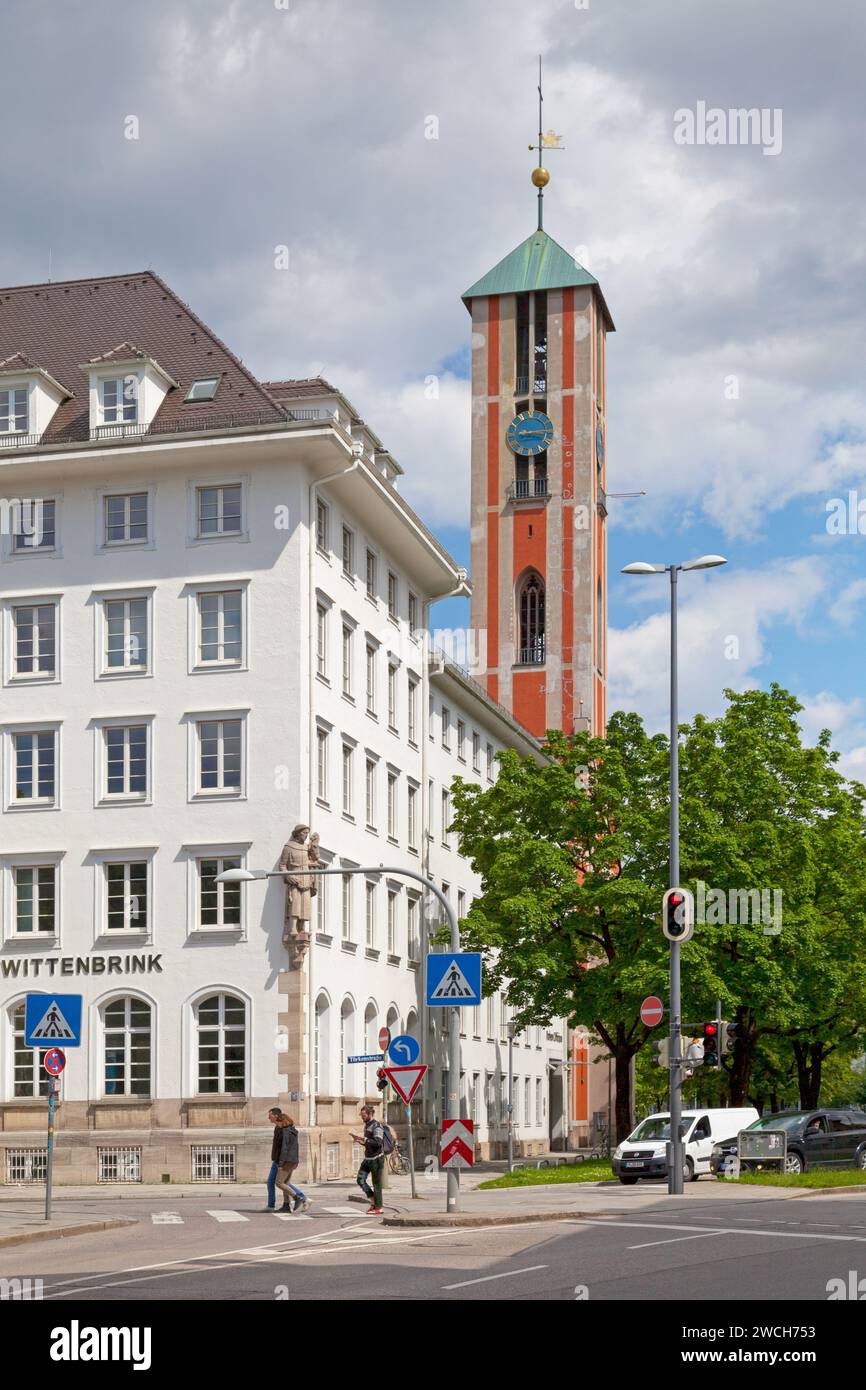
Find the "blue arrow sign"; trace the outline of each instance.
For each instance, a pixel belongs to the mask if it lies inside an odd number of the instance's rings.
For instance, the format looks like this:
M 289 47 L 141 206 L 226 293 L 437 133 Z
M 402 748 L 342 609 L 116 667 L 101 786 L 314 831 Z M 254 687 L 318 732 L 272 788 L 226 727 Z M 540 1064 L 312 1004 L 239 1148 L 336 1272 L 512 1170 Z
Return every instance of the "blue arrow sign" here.
M 358 1063 L 367 1063 L 378 1062 L 382 1060 L 383 1054 L 380 1052 L 375 1054 L 349 1055 L 346 1061 L 351 1064 Z
M 410 1065 L 417 1061 L 420 1054 L 420 1045 L 416 1039 L 410 1035 L 399 1035 L 391 1041 L 388 1051 L 391 1059 L 396 1065 Z
M 24 1042 L 26 1047 L 59 1046 L 63 1048 L 78 1047 L 81 1043 L 82 995 L 43 994 L 27 994 L 25 1002 L 25 1035 Z
M 480 1006 L 482 985 L 481 957 L 479 953 L 444 952 L 427 956 L 426 987 L 426 1002 L 428 1006 L 441 1007 L 460 1005 Z

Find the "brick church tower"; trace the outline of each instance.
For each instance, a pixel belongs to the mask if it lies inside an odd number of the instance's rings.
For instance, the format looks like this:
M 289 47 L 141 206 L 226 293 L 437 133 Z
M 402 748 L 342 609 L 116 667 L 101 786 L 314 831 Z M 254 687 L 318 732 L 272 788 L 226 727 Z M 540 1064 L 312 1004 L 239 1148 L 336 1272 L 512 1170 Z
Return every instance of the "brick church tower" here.
M 547 729 L 604 731 L 606 650 L 605 343 L 614 326 L 597 281 L 542 229 L 542 192 L 548 172 L 540 167 L 532 175 L 539 192 L 538 229 L 464 293 L 463 299 L 472 316 L 471 564 L 473 583 L 471 623 L 484 662 L 480 678 L 489 693 L 537 737 Z

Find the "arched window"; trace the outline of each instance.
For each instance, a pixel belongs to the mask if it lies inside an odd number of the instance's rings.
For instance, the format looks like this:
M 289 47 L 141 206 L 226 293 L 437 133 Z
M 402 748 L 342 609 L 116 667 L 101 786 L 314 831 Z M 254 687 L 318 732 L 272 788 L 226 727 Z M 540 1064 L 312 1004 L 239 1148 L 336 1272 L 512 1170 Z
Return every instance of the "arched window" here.
M 347 1061 L 348 1056 L 352 1054 L 354 1047 L 354 1034 L 355 1006 L 351 998 L 347 996 L 342 1003 L 340 1019 L 340 1095 L 351 1094 L 347 1089 L 347 1082 L 351 1075 L 350 1066 Z
M 601 579 L 599 578 L 597 582 L 596 607 L 596 650 L 597 670 L 600 675 L 604 675 L 604 640 L 603 617 L 603 595 Z
M 418 1030 L 419 1022 L 417 1010 L 412 1009 L 408 1013 L 406 1021 L 406 1033 L 414 1038 L 418 1039 Z
M 331 1015 L 330 998 L 323 992 L 317 997 L 315 1009 L 314 1036 L 314 1086 L 316 1095 L 330 1095 L 331 1080 L 330 1075 L 330 1039 Z
M 101 1013 L 104 1046 L 103 1059 L 104 1096 L 151 1096 L 151 1009 L 149 1003 L 134 997 L 126 997 L 111 1001 L 104 1006 Z
M 9 1011 L 13 1038 L 13 1094 L 14 1098 L 47 1096 L 49 1079 L 42 1065 L 47 1049 L 38 1049 L 25 1046 L 25 1004 L 23 1000 Z
M 545 587 L 540 575 L 532 570 L 521 583 L 518 598 L 519 633 L 518 664 L 542 664 L 545 660 Z
M 243 1093 L 245 1089 L 246 1061 L 246 1011 L 242 999 L 227 993 L 217 993 L 200 1000 L 195 1012 L 197 1035 L 197 1094 Z
M 364 1017 L 364 1024 L 365 1050 L 370 1056 L 379 1050 L 378 1035 L 379 1031 L 378 1014 L 378 1005 L 371 999 L 366 1006 Z M 372 1063 L 362 1069 L 366 1079 L 365 1090 L 366 1096 L 375 1094 L 377 1063 Z

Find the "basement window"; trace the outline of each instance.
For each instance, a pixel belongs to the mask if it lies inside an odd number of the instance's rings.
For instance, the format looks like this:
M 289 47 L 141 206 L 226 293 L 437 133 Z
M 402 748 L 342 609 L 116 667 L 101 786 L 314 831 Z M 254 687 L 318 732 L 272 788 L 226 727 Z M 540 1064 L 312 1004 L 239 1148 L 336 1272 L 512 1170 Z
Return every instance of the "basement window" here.
M 220 377 L 210 377 L 193 381 L 184 401 L 198 401 L 213 400 L 219 383 Z

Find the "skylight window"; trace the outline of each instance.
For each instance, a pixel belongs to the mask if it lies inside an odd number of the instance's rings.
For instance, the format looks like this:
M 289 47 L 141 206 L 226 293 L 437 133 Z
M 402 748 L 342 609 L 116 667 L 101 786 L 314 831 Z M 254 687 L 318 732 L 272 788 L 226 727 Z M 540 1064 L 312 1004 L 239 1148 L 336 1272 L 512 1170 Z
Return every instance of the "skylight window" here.
M 220 380 L 219 376 L 194 380 L 186 396 L 185 401 L 198 401 L 213 400 Z

